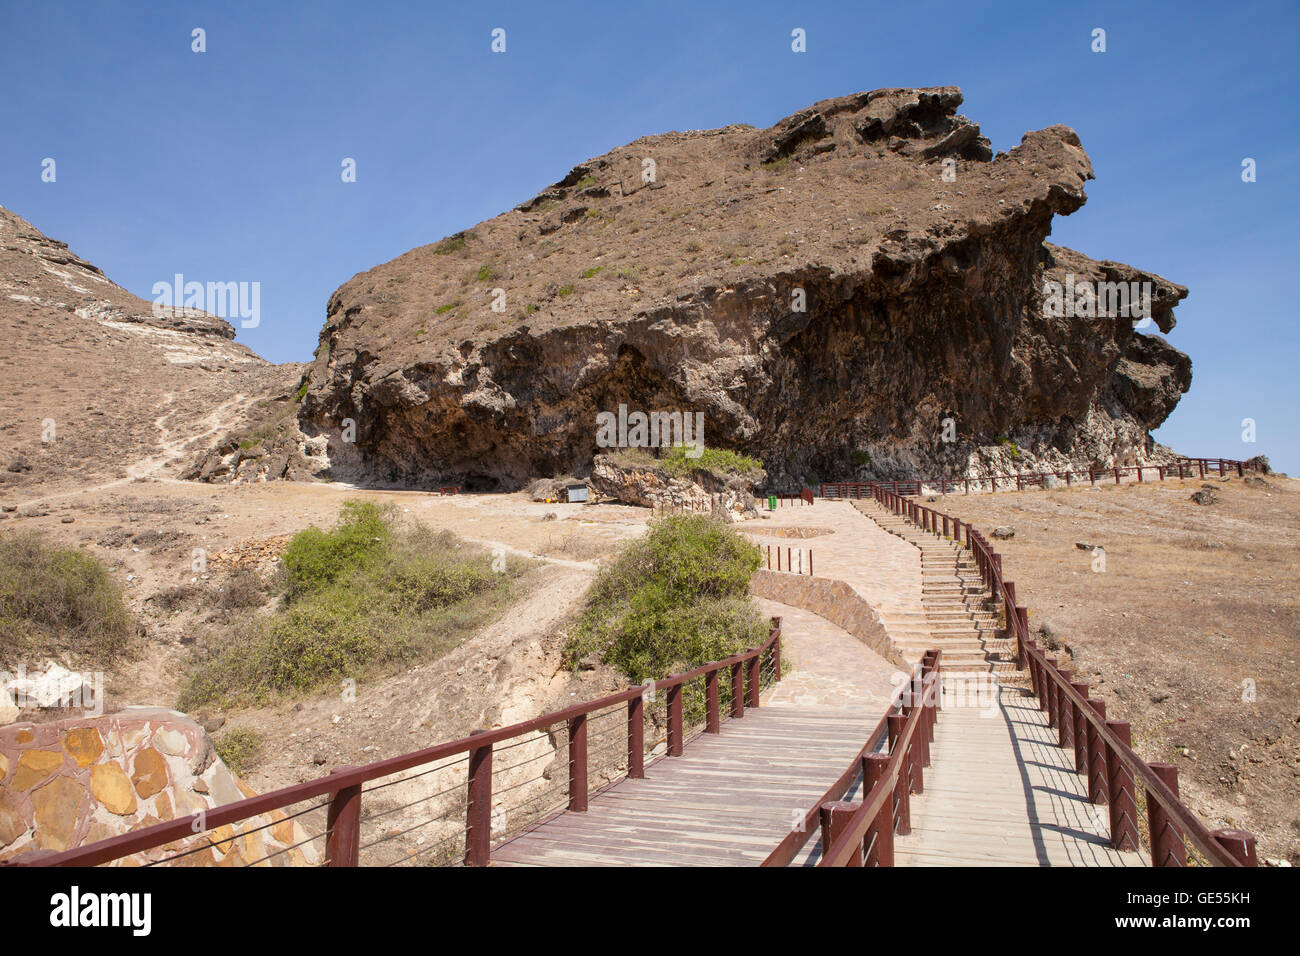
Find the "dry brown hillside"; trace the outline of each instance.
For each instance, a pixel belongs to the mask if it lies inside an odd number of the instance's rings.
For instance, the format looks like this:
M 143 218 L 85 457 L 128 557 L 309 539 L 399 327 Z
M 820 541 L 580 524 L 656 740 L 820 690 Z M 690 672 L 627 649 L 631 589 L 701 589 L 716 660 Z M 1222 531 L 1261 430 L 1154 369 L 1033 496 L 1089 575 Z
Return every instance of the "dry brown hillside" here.
M 189 309 L 175 316 L 154 317 L 151 304 L 114 284 L 98 269 L 9 210 L 0 208 L 0 451 L 0 505 L 21 503 L 74 484 L 167 473 L 167 465 L 187 457 L 191 449 L 241 420 L 258 400 L 292 395 L 301 367 L 271 364 L 233 340 L 234 327 L 218 317 Z

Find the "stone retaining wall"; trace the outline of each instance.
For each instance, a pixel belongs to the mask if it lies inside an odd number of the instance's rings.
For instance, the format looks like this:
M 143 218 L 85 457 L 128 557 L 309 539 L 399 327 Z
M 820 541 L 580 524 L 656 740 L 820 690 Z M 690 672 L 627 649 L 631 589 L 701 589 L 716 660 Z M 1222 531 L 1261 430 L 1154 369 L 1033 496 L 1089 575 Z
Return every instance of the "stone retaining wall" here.
M 0 860 L 8 861 L 66 850 L 257 795 L 219 760 L 211 740 L 199 725 L 180 712 L 138 706 L 95 718 L 77 718 L 43 724 L 21 723 L 0 728 Z M 308 834 L 280 811 L 273 812 L 123 859 L 111 865 L 143 865 L 188 849 L 201 848 L 175 862 L 191 866 L 238 866 L 251 863 L 307 838 Z M 304 844 L 260 865 L 311 865 L 320 861 L 315 844 Z
M 908 670 L 912 666 L 892 641 L 877 612 L 848 584 L 839 580 L 763 570 L 758 570 L 750 581 L 751 592 L 759 597 L 811 611 L 839 626 L 889 662 Z

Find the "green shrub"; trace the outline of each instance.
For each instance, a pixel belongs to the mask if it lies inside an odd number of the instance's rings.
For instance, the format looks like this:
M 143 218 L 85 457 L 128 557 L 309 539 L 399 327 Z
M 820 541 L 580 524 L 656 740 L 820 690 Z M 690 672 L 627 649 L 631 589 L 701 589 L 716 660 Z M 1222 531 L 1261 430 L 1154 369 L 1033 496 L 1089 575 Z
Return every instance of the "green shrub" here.
M 249 613 L 233 621 L 226 631 L 203 642 L 201 659 L 180 697 L 182 710 L 210 702 L 248 704 L 262 702 L 290 692 L 305 692 L 436 657 L 455 647 L 504 606 L 514 593 L 514 583 L 529 565 L 518 558 L 500 562 L 484 549 L 468 545 L 451 532 L 433 532 L 419 525 L 398 526 L 392 511 L 371 503 L 345 501 L 337 527 L 328 533 L 312 527 L 295 535 L 283 555 L 282 600 L 270 614 Z
M 852 454 L 852 459 L 857 466 L 865 466 L 872 464 L 872 459 L 869 452 L 862 450 L 855 450 Z
M 581 278 L 586 279 L 592 278 L 602 271 L 604 267 L 602 266 L 598 266 L 587 269 L 580 273 Z
M 290 600 L 333 583 L 346 573 L 364 570 L 378 561 L 390 544 L 390 528 L 384 508 L 374 503 L 351 500 L 343 504 L 338 526 L 328 533 L 312 526 L 296 534 L 287 547 L 282 557 L 287 583 L 286 599 Z
M 1020 451 L 1016 442 L 1004 435 L 1002 436 L 997 436 L 995 440 L 997 444 L 1004 446 L 1008 449 L 1013 459 L 1019 459 Z
M 497 277 L 495 270 L 489 265 L 483 265 L 476 274 L 476 280 L 480 282 L 486 282 L 491 281 Z
M 54 656 L 62 650 L 88 661 L 104 665 L 136 649 L 137 624 L 124 599 L 122 589 L 101 561 L 78 549 L 57 547 L 35 532 L 23 532 L 0 537 L 0 662 L 32 656 Z
M 249 728 L 233 728 L 220 736 L 214 743 L 217 754 L 231 771 L 237 775 L 242 776 L 252 769 L 261 753 L 263 742 L 261 734 Z
M 702 450 L 698 457 L 689 457 L 687 446 L 672 446 L 659 461 L 662 466 L 674 474 L 684 474 L 696 469 L 701 468 L 722 474 L 740 476 L 753 474 L 763 468 L 763 463 L 759 460 L 726 449 L 707 447 Z
M 686 515 L 655 519 L 647 536 L 628 545 L 618 558 L 598 574 L 577 629 L 565 649 L 572 665 L 591 653 L 637 682 L 661 678 L 737 652 L 762 642 L 768 628 L 748 591 L 749 580 L 760 564 L 760 549 L 722 522 L 706 516 Z
M 435 247 L 434 252 L 439 255 L 449 255 L 464 249 L 466 245 L 466 238 L 462 235 L 457 235 L 444 240 Z

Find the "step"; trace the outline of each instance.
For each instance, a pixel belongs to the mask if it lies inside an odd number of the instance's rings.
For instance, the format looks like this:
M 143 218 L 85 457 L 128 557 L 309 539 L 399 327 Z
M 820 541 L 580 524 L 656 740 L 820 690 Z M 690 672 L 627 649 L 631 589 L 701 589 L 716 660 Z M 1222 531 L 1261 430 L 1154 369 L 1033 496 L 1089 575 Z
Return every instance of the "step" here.
M 934 648 L 940 649 L 946 657 L 953 655 L 983 659 L 1015 660 L 1014 648 L 984 647 L 975 642 L 963 642 L 910 640 L 895 642 L 899 648 L 906 651 L 922 652 Z

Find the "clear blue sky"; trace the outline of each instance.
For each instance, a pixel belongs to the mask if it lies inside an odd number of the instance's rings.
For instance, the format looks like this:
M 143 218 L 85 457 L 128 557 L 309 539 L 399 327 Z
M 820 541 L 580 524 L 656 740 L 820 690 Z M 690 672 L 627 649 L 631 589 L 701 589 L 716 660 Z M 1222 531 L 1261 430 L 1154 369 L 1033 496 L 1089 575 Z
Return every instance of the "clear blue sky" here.
M 375 2 L 9 3 L 0 22 L 0 71 L 7 93 L 0 108 L 0 201 L 143 297 L 177 271 L 202 280 L 261 282 L 263 323 L 238 338 L 273 361 L 309 359 L 332 291 L 354 274 L 497 213 L 533 195 L 581 161 L 645 134 L 746 122 L 763 127 L 819 99 L 878 87 L 958 84 L 966 95 L 965 110 L 999 149 L 1011 148 L 1026 131 L 1061 122 L 1076 128 L 1098 174 L 1082 211 L 1057 220 L 1053 240 L 1093 256 L 1133 263 L 1191 287 L 1170 340 L 1193 357 L 1194 386 L 1157 437 L 1189 454 L 1240 457 L 1267 452 L 1276 467 L 1300 473 L 1300 342 L 1289 297 L 1297 272 L 1297 42 L 1300 8 L 1296 3 L 1103 2 L 1087 9 L 1056 3 L 626 3 L 620 4 Z M 341 183 L 340 162 L 356 158 L 358 182 Z M 807 30 L 807 53 L 790 52 L 794 27 Z M 207 53 L 190 52 L 193 28 L 206 29 Z M 506 29 L 506 54 L 491 53 L 491 30 Z M 1244 157 L 1257 160 L 1258 182 L 1240 181 Z M 1257 421 L 1258 443 L 1241 442 L 1243 418 Z M 57 183 L 40 181 L 43 158 L 57 161 Z M 1095 27 L 1106 29 L 1107 53 L 1089 49 Z

